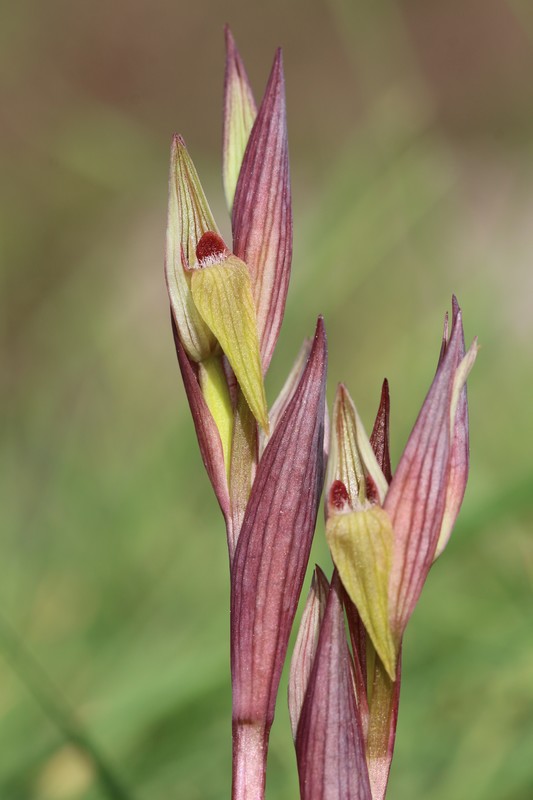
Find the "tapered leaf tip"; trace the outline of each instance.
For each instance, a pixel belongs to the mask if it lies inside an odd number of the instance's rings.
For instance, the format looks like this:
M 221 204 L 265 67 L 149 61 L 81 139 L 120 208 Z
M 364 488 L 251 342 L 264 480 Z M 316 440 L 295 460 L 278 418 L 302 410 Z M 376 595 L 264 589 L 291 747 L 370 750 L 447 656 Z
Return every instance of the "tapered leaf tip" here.
M 461 311 L 457 297 L 455 294 L 452 294 L 452 305 L 453 317 L 455 318 L 456 315 Z
M 226 63 L 228 67 L 233 62 L 240 62 L 241 60 L 234 36 L 228 23 L 224 24 L 224 32 L 226 52 Z
M 461 342 L 461 354 L 464 355 L 465 347 L 465 341 L 463 324 L 462 311 L 460 307 L 456 296 L 452 294 L 452 322 L 453 328 L 458 328 L 458 334 L 460 338 Z
M 276 101 L 281 103 L 284 107 L 285 99 L 285 85 L 282 48 L 280 46 L 276 51 L 267 83 L 263 101 L 272 102 L 270 98 L 274 95 Z
M 330 586 L 328 580 L 324 572 L 320 566 L 315 563 L 313 572 L 312 581 L 312 586 L 316 586 L 317 584 L 321 583 L 326 586 Z
M 324 320 L 320 314 L 317 321 L 311 352 L 309 358 L 312 359 L 316 352 L 320 349 L 322 352 L 321 354 L 323 358 L 326 356 L 327 342 Z
M 278 47 L 275 54 L 270 76 L 269 80 L 269 84 L 275 82 L 279 83 L 280 89 L 284 89 L 284 76 L 283 55 L 282 48 Z
M 317 322 L 315 332 L 315 340 L 320 338 L 325 339 L 325 325 L 323 315 L 318 315 Z
M 349 396 L 348 390 L 346 386 L 343 382 L 339 382 L 337 386 L 337 391 L 336 393 L 338 397 L 339 402 L 344 403 Z
M 343 409 L 348 405 L 352 405 L 352 400 L 347 387 L 344 382 L 340 382 L 337 384 L 334 402 L 334 414 L 336 409 Z
M 185 141 L 183 137 L 180 133 L 174 133 L 172 139 L 172 145 L 173 149 L 178 149 L 182 148 L 186 149 L 186 145 Z

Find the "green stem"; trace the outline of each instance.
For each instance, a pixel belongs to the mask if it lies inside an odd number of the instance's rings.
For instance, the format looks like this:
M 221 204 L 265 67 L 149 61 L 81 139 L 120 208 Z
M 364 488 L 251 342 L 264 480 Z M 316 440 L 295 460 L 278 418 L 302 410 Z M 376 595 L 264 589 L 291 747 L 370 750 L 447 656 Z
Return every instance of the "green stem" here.
M 69 705 L 37 660 L 32 655 L 22 642 L 16 632 L 0 614 L 0 647 L 6 660 L 47 716 L 54 724 L 64 737 L 89 757 L 96 771 L 102 788 L 110 800 L 132 800 L 132 796 L 121 783 Z

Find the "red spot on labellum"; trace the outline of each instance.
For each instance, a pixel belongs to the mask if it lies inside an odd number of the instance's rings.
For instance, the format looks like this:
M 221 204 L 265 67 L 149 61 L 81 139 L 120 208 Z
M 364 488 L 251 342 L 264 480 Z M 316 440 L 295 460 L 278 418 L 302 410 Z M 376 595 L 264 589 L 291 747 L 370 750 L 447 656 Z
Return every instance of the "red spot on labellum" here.
M 199 263 L 201 264 L 207 260 L 213 261 L 222 260 L 228 252 L 227 248 L 222 238 L 216 233 L 212 231 L 208 231 L 203 234 L 196 247 L 196 256 Z
M 332 506 L 339 510 L 343 510 L 346 505 L 350 505 L 350 500 L 348 492 L 344 483 L 339 480 L 335 480 L 331 486 L 329 493 L 329 501 Z

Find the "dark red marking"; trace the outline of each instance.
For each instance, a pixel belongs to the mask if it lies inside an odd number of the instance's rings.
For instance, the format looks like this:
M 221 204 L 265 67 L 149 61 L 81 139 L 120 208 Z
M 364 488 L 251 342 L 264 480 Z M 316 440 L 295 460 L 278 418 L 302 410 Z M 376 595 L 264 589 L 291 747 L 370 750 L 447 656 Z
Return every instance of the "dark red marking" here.
M 367 500 L 373 505 L 378 504 L 380 500 L 377 486 L 371 475 L 367 473 L 366 478 L 366 490 Z
M 332 506 L 339 510 L 343 510 L 346 505 L 350 505 L 350 500 L 348 492 L 344 483 L 339 480 L 335 480 L 331 486 L 329 493 L 329 501 Z
M 227 248 L 222 238 L 216 233 L 212 231 L 208 231 L 203 234 L 196 247 L 196 255 L 197 259 L 200 264 L 208 259 L 222 259 L 228 252 Z
M 390 484 L 392 477 L 389 445 L 390 403 L 389 388 L 387 378 L 383 383 L 379 408 L 377 414 L 372 433 L 370 437 L 370 443 L 386 480 Z

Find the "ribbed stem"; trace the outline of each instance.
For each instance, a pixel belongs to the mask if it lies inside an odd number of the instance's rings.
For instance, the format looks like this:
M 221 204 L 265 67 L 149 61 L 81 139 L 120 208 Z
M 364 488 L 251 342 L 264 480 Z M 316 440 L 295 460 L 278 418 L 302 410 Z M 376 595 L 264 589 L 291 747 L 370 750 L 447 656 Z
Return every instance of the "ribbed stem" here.
M 263 723 L 243 722 L 233 721 L 233 767 L 232 800 L 264 800 L 266 776 L 266 767 L 269 731 Z

